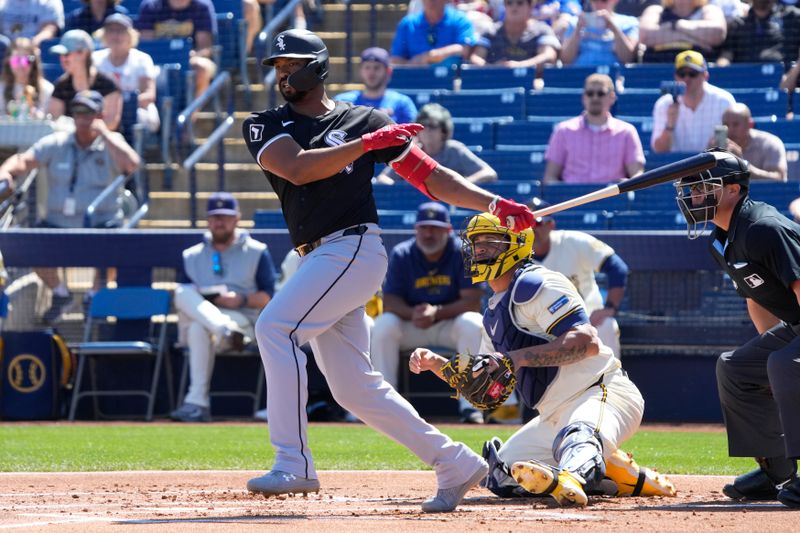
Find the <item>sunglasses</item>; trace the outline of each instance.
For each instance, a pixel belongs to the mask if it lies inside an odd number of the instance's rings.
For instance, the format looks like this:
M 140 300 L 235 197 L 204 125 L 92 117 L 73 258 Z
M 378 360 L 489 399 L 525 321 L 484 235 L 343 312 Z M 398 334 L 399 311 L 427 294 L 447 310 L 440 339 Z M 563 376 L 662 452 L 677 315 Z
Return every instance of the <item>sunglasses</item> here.
M 601 98 L 606 96 L 610 93 L 607 91 L 603 91 L 597 90 L 599 91 L 591 90 L 586 90 L 585 92 L 584 90 L 584 95 L 590 98 L 595 98 L 593 97 Z
M 9 61 L 10 66 L 14 68 L 26 67 L 32 64 L 36 57 L 32 55 L 25 55 L 15 54 L 10 56 Z
M 693 78 L 700 76 L 700 72 L 694 70 L 686 69 L 684 70 L 680 70 L 676 72 L 676 75 L 680 78 L 688 78 L 686 77 Z
M 221 255 L 219 251 L 215 251 L 212 256 L 212 270 L 215 275 L 219 276 L 223 276 L 223 267 L 221 261 Z

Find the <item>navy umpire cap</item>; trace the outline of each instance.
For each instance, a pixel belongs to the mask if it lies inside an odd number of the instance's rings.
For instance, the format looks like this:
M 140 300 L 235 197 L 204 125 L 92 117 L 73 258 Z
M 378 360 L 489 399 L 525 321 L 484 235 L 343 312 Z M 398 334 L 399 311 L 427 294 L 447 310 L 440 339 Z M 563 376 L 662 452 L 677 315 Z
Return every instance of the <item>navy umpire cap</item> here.
M 239 207 L 238 202 L 232 194 L 227 192 L 215 192 L 210 195 L 208 200 L 207 213 L 208 216 L 219 215 L 235 216 L 239 215 Z
M 300 91 L 307 91 L 314 88 L 327 78 L 329 54 L 326 46 L 320 37 L 310 31 L 301 29 L 291 29 L 279 33 L 273 41 L 270 56 L 262 61 L 262 65 L 273 66 L 276 59 L 281 58 L 289 58 L 310 59 L 309 63 L 305 67 L 290 75 L 288 81 L 289 85 Z

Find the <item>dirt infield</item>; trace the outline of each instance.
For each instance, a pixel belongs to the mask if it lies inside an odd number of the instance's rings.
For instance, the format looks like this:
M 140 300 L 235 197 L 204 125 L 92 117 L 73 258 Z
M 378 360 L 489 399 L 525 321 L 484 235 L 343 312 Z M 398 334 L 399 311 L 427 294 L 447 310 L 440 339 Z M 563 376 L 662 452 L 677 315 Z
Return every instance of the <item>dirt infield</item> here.
M 248 494 L 244 489 L 246 480 L 260 472 L 232 471 L 199 472 L 172 471 L 160 472 L 50 473 L 0 473 L 0 530 L 19 531 L 97 532 L 104 531 L 168 531 L 172 533 L 187 531 L 291 531 L 295 533 L 398 531 L 453 533 L 463 531 L 515 532 L 533 528 L 537 531 L 572 530 L 611 531 L 680 531 L 684 533 L 720 529 L 727 531 L 793 531 L 800 516 L 777 503 L 743 504 L 727 500 L 718 489 L 731 478 L 703 476 L 671 476 L 679 491 L 677 498 L 591 498 L 588 508 L 568 509 L 555 507 L 549 498 L 537 499 L 499 500 L 484 489 L 473 489 L 456 512 L 437 516 L 420 513 L 420 502 L 436 490 L 433 472 L 390 471 L 329 471 L 320 473 L 322 491 L 315 495 L 266 499 Z

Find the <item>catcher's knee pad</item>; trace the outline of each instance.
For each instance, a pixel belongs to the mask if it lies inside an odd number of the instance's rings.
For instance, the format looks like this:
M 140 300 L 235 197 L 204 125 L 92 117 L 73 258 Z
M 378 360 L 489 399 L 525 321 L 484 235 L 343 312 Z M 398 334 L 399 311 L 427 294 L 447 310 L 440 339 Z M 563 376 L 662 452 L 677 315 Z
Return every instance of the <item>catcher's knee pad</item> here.
M 603 447 L 598 435 L 590 426 L 582 422 L 577 422 L 567 426 L 560 431 L 554 440 L 552 449 L 554 457 L 561 469 L 566 470 L 583 478 L 585 490 L 591 491 L 598 487 L 605 476 L 605 464 L 603 458 Z
M 496 436 L 485 442 L 482 451 L 482 455 L 489 465 L 489 472 L 487 477 L 479 484 L 501 498 L 528 497 L 533 495 L 519 485 L 511 475 L 510 467 L 503 462 L 499 455 L 499 449 L 503 444 L 501 440 Z

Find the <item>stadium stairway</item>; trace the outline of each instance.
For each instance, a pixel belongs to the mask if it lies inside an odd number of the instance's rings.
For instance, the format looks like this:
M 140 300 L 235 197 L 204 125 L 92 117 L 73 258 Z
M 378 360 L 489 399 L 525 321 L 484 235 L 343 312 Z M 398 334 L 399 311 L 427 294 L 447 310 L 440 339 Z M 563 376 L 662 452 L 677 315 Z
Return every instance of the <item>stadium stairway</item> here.
M 259 110 L 268 107 L 268 95 L 263 84 L 263 73 L 255 58 L 248 59 L 249 76 L 251 81 L 252 105 L 247 104 L 245 87 L 237 80 L 234 95 L 235 123 L 224 139 L 226 160 L 224 171 L 226 188 L 236 196 L 240 203 L 243 227 L 253 227 L 253 214 L 256 209 L 279 209 L 279 204 L 276 195 L 249 153 L 241 136 L 241 126 L 252 110 Z M 353 31 L 351 79 L 348 79 L 345 55 L 346 42 L 345 35 L 346 6 L 341 3 L 323 3 L 323 19 L 312 27 L 323 39 L 331 52 L 331 68 L 327 84 L 329 95 L 358 87 L 358 57 L 361 50 L 373 44 L 370 40 L 370 4 L 365 0 L 357 0 L 351 5 Z M 150 212 L 140 223 L 140 228 L 190 228 L 190 201 L 188 173 L 181 168 L 177 162 L 172 164 L 170 188 L 165 164 L 159 161 L 157 154 L 148 150 L 145 154 L 147 176 L 150 189 Z M 205 225 L 204 215 L 207 196 L 218 188 L 218 166 L 216 162 L 216 149 L 212 149 L 197 166 L 197 190 L 196 207 L 199 228 Z M 407 3 L 377 0 L 376 45 L 389 48 L 396 25 L 406 12 Z M 203 144 L 214 127 L 215 115 L 211 110 L 197 113 L 194 129 L 198 144 Z

